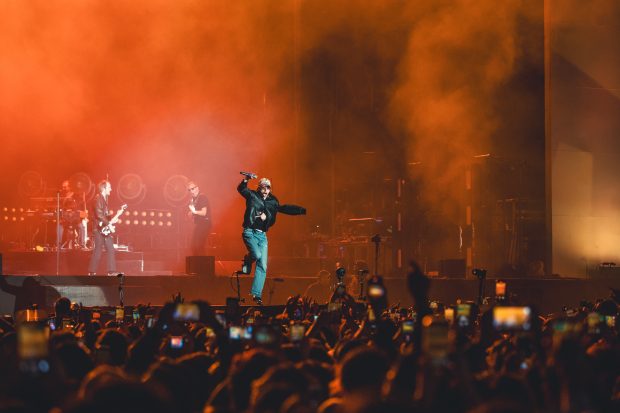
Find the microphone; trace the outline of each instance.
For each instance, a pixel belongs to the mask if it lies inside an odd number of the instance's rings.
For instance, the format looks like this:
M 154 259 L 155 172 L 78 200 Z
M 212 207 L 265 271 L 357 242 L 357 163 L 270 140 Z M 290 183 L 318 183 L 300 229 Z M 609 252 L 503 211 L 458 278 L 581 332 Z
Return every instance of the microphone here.
M 241 171 L 240 174 L 245 176 L 245 177 L 249 179 L 253 179 L 257 178 L 257 175 L 255 174 L 254 173 Z

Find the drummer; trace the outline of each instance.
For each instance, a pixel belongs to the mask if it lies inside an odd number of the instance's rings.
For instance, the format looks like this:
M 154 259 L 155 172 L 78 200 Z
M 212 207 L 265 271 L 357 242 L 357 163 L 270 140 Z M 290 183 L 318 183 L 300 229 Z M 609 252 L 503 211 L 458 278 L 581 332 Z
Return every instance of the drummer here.
M 59 229 L 60 233 L 61 244 L 69 248 L 74 248 L 83 247 L 82 243 L 79 241 L 84 239 L 84 229 L 81 221 L 82 219 L 80 211 L 78 198 L 76 193 L 72 190 L 69 180 L 65 180 L 61 183 L 60 200 L 62 211 L 62 216 L 61 225 Z

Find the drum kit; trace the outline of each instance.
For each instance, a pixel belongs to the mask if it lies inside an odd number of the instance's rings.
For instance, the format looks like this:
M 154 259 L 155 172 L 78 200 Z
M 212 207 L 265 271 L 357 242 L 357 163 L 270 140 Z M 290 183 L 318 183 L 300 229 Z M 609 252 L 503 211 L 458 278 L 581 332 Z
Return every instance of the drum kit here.
M 30 208 L 23 213 L 24 218 L 28 221 L 31 234 L 30 239 L 31 249 L 47 251 L 55 250 L 59 240 L 60 250 L 92 250 L 92 243 L 88 236 L 88 212 L 85 207 L 80 208 L 74 197 L 69 197 L 30 197 Z

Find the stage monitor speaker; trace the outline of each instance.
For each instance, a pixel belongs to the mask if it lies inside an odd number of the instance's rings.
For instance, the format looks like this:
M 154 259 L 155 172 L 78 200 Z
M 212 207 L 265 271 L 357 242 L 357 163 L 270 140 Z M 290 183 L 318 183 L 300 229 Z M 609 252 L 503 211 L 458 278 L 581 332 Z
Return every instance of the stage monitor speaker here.
M 452 278 L 457 278 L 462 279 L 466 277 L 466 266 L 465 259 L 445 259 L 439 261 L 439 276 L 443 277 Z
M 211 277 L 215 276 L 215 256 L 186 256 L 186 273 L 191 274 L 203 276 L 207 276 Z

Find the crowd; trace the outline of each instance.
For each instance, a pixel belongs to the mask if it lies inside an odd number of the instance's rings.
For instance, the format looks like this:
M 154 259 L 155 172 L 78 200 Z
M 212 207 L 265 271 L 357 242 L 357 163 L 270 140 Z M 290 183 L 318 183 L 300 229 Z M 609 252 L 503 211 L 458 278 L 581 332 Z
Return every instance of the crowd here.
M 620 347 L 618 341 L 618 297 L 614 295 L 592 303 L 584 301 L 554 314 L 537 315 L 535 308 L 502 298 L 478 305 L 472 302 L 438 303 L 428 299 L 430 281 L 413 262 L 406 281 L 414 303 L 412 308 L 389 307 L 388 292 L 377 276 L 367 284 L 367 301 L 354 300 L 345 288 L 336 288 L 328 305 L 319 305 L 301 296 L 291 297 L 281 314 L 268 314 L 267 308 L 255 307 L 244 311 L 232 300 L 221 314 L 205 302 L 185 302 L 179 297 L 161 308 L 138 306 L 131 311 L 120 307 L 111 313 L 76 306 L 64 297 L 56 302 L 54 314 L 48 318 L 35 308 L 0 320 L 0 412 L 175 412 L 184 413 L 203 412 L 298 413 L 321 412 L 620 412 Z

